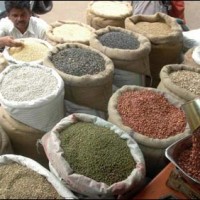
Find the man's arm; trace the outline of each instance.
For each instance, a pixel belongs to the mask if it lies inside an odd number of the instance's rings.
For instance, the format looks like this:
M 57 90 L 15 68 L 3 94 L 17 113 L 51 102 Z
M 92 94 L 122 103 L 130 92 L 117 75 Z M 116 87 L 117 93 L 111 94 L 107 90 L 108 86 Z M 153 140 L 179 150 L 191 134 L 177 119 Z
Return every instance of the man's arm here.
M 9 36 L 2 36 L 4 37 L 0 37 L 0 48 L 7 46 L 12 47 L 18 47 L 23 46 L 23 43 L 19 41 L 16 41 L 13 37 Z

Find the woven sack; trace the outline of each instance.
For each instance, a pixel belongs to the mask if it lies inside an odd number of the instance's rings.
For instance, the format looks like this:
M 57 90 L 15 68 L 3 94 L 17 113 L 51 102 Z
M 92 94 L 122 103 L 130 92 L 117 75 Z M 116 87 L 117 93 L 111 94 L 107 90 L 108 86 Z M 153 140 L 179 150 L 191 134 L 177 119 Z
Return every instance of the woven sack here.
M 0 53 L 0 72 L 1 72 L 9 65 L 8 61 L 7 61 L 2 53 Z
M 115 1 L 91 1 L 88 5 L 88 7 L 86 13 L 86 18 L 87 24 L 88 24 L 92 27 L 97 30 L 101 28 L 105 28 L 107 26 L 111 26 L 120 27 L 124 28 L 125 26 L 124 22 L 125 22 L 126 17 L 128 17 L 132 16 L 132 7 L 130 3 L 129 2 Z
M 150 65 L 150 70 L 153 80 L 152 87 L 156 87 L 160 81 L 159 75 L 160 71 L 164 65 L 181 63 L 182 56 L 183 38 L 182 31 L 175 19 L 163 13 L 157 13 L 153 15 L 137 15 L 130 17 L 126 18 L 125 23 L 125 28 L 134 32 L 140 33 L 141 34 L 145 36 L 150 40 L 151 44 L 151 51 L 149 55 Z M 161 22 L 168 25 L 171 29 L 171 33 L 164 35 L 159 34 L 155 35 L 152 34 L 147 32 L 145 34 L 139 27 L 138 29 L 137 24 L 137 23 L 141 22 L 148 22 L 150 26 L 150 24 L 156 22 Z
M 108 108 L 108 121 L 116 125 L 123 130 L 127 132 L 135 139 L 143 153 L 145 160 L 146 165 L 147 173 L 150 177 L 155 176 L 159 171 L 165 167 L 168 162 L 165 156 L 165 149 L 170 145 L 176 141 L 184 137 L 190 133 L 189 125 L 188 124 L 183 132 L 165 139 L 157 139 L 151 138 L 133 130 L 129 127 L 123 123 L 122 119 L 117 109 L 118 102 L 118 98 L 122 95 L 121 94 L 127 91 L 148 90 L 155 92 L 159 94 L 163 94 L 164 96 L 168 101 L 170 103 L 179 108 L 182 104 L 176 99 L 167 93 L 157 90 L 159 89 L 145 87 L 135 86 L 123 86 L 123 87 L 119 89 L 114 93 L 113 94 L 109 101 Z
M 77 21 L 73 21 L 61 20 L 50 24 L 50 25 L 47 31 L 46 30 L 47 39 L 50 43 L 54 45 L 66 43 L 71 43 L 69 42 L 75 43 L 79 43 L 87 45 L 89 45 L 89 41 L 95 30 L 90 26 L 84 23 L 79 22 Z
M 115 68 L 123 70 L 137 73 L 141 74 L 150 75 L 149 59 L 149 55 L 151 48 L 151 44 L 149 40 L 147 38 L 140 34 L 134 33 L 131 31 L 121 28 L 108 26 L 108 27 L 100 29 L 94 33 L 96 34 L 91 38 L 90 42 L 90 46 L 100 51 L 107 56 L 113 61 Z M 136 38 L 140 45 L 139 48 L 135 49 L 122 49 L 112 48 L 105 46 L 104 47 L 98 38 L 103 35 L 112 31 L 116 31 L 128 34 L 133 37 Z
M 178 99 L 183 102 L 186 102 L 192 100 L 197 97 L 199 96 L 195 94 L 190 91 L 186 90 L 187 89 L 182 88 L 171 81 L 170 76 L 169 78 L 170 73 L 172 73 L 181 70 L 186 70 L 195 72 L 200 73 L 200 68 L 189 66 L 191 65 L 177 64 L 173 64 L 171 65 L 167 65 L 163 67 L 160 73 L 160 78 L 161 80 L 157 88 L 163 91 L 166 91 L 177 98 Z
M 50 170 L 63 180 L 71 190 L 86 196 L 91 199 L 109 199 L 115 197 L 113 196 L 122 195 L 128 191 L 133 191 L 143 182 L 145 175 L 145 166 L 144 159 L 142 153 L 137 144 L 128 134 L 112 124 L 98 117 L 91 115 L 81 113 L 77 113 L 69 116 L 61 120 L 50 132 L 46 134 L 42 137 L 41 142 L 44 148 L 50 164 Z M 100 182 L 80 174 L 74 173 L 67 161 L 63 156 L 63 151 L 60 144 L 59 134 L 68 127 L 78 122 L 80 121 L 94 124 L 101 127 L 105 127 L 113 131 L 113 134 L 117 134 L 118 136 L 126 141 L 131 153 L 133 158 L 136 163 L 136 166 L 128 177 L 124 180 L 108 185 L 106 183 Z M 109 146 L 108 149 L 109 152 Z
M 81 105 L 98 110 L 103 111 L 107 111 L 107 106 L 109 99 L 112 94 L 112 89 L 113 75 L 114 69 L 113 62 L 106 56 L 100 52 L 91 47 L 82 44 L 74 43 L 66 43 L 55 46 L 53 50 L 49 52 L 48 56 L 44 62 L 45 65 L 53 68 L 57 71 L 64 81 L 65 85 L 65 99 L 70 101 L 76 104 Z M 88 50 L 92 52 L 98 53 L 105 61 L 105 70 L 98 73 L 99 74 L 91 75 L 87 74 L 83 76 L 76 76 L 65 73 L 57 69 L 51 61 L 52 55 L 56 54 L 61 50 L 67 48 L 80 48 Z

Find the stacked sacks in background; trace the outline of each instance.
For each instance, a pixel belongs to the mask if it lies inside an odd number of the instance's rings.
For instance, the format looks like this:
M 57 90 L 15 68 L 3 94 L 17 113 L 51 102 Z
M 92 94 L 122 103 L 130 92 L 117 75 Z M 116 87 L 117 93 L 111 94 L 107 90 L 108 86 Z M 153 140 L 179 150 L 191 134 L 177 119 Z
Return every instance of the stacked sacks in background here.
M 121 197 L 128 192 L 133 192 L 142 187 L 146 172 L 144 159 L 141 151 L 137 143 L 127 133 L 116 126 L 98 117 L 92 115 L 77 113 L 75 113 L 64 118 L 48 133 L 42 137 L 41 142 L 49 161 L 50 170 L 60 179 L 64 181 L 68 188 L 77 193 L 76 195 L 82 199 L 113 199 L 117 197 Z
M 64 81 L 65 85 L 65 99 L 79 105 L 84 106 L 101 111 L 107 112 L 107 107 L 109 99 L 112 94 L 112 90 L 113 76 L 114 68 L 112 60 L 100 52 L 93 48 L 82 44 L 76 43 L 67 43 L 58 45 L 51 51 L 50 51 L 48 56 L 44 62 L 45 65 L 50 67 L 56 69 Z
M 120 27 L 124 28 L 125 27 L 125 23 L 124 23 L 126 18 L 132 16 L 132 6 L 129 2 L 117 1 L 91 1 L 88 6 L 86 16 L 87 24 L 88 24 L 92 27 L 97 30 L 101 28 L 105 28 L 107 26 L 111 26 Z
M 38 64 L 33 64 L 26 63 L 22 64 L 16 64 L 10 65 L 0 73 L 0 100 L 1 104 L 0 121 L 2 127 L 8 135 L 11 141 L 13 147 L 14 153 L 24 155 L 40 162 L 45 165 L 46 163 L 46 156 L 43 154 L 38 154 L 36 145 L 37 139 L 41 138 L 44 133 L 49 131 L 54 125 L 64 117 L 65 110 L 64 109 L 64 84 L 62 79 L 55 70 L 49 68 Z
M 47 40 L 53 45 L 55 45 L 60 44 L 73 42 L 74 43 L 79 43 L 87 45 L 89 44 L 90 37 L 92 36 L 95 29 L 88 25 L 80 22 L 75 21 L 71 21 L 64 20 L 60 21 L 57 21 L 53 23 L 51 23 L 47 31 L 46 30 Z
M 182 104 L 173 96 L 154 88 L 143 87 L 137 86 L 124 86 L 117 90 L 112 96 L 109 101 L 108 110 L 108 121 L 116 125 L 123 130 L 130 134 L 135 140 L 138 144 L 143 153 L 145 159 L 147 175 L 152 178 L 165 167 L 168 162 L 165 156 L 165 149 L 174 142 L 190 134 L 189 126 L 186 121 L 184 112 L 180 108 Z
M 199 90 L 200 92 L 200 86 L 199 82 L 200 76 L 200 68 L 195 67 L 190 65 L 180 64 L 170 64 L 172 65 L 167 65 L 163 67 L 160 73 L 160 76 L 161 80 L 157 88 L 170 94 L 176 97 L 179 101 L 184 103 L 188 101 L 192 100 L 200 95 Z
M 150 42 L 147 38 L 140 34 L 132 32 L 122 28 L 109 26 L 95 31 L 95 35 L 91 38 L 90 42 L 90 46 L 100 51 L 107 56 L 113 61 L 115 69 L 114 70 L 114 77 L 113 84 L 118 87 L 122 87 L 124 85 L 144 85 L 144 75 L 150 75 L 149 59 L 149 55 L 151 48 Z
M 160 81 L 159 75 L 160 71 L 164 65 L 171 64 L 177 64 L 182 62 L 183 40 L 182 30 L 178 24 L 175 19 L 163 13 L 157 13 L 153 15 L 137 15 L 130 17 L 126 18 L 125 23 L 125 28 L 134 32 L 140 33 L 145 36 L 150 40 L 151 44 L 151 51 L 149 55 L 150 63 L 150 69 L 152 77 L 152 87 L 156 87 Z M 148 81 L 146 86 L 150 86 L 149 85 Z

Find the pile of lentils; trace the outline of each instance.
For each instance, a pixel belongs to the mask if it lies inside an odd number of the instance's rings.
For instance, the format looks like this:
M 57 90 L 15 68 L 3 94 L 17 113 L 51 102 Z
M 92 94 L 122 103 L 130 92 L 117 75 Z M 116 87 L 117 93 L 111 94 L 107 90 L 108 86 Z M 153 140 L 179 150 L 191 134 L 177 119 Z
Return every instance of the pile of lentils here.
M 183 132 L 186 126 L 186 118 L 184 113 L 181 109 L 176 107 L 169 102 L 163 95 L 153 91 L 149 90 L 129 90 L 131 91 L 126 91 L 121 94 L 118 99 L 117 108 L 118 112 L 121 117 L 123 124 L 129 127 L 134 131 L 154 139 L 165 139 L 169 137 L 177 134 Z
M 137 28 L 140 32 L 142 34 L 150 34 L 156 37 L 157 36 L 163 35 L 165 36 L 169 35 L 172 31 L 170 27 L 170 26 L 165 23 L 161 22 L 139 22 L 135 24 Z
M 48 182 L 46 178 L 32 170 L 28 168 L 17 163 L 14 162 L 12 163 L 0 165 L 0 198 L 3 199 L 62 199 L 62 198 L 57 192 L 53 186 Z
M 115 133 L 109 129 L 104 127 L 98 126 L 94 124 L 85 122 L 78 122 L 68 127 L 62 132 L 60 134 L 61 146 L 64 152 L 64 156 L 66 160 L 70 165 L 74 172 L 88 177 L 100 182 L 106 183 L 108 185 L 121 181 L 125 179 L 130 175 L 136 164 L 133 158 L 127 145 L 126 140 L 122 139 Z
M 183 170 L 185 172 L 191 177 L 196 179 L 196 180 L 200 181 L 200 128 L 199 126 L 192 134 L 192 147 L 184 150 L 181 153 L 178 159 L 178 163 L 177 163 Z
M 53 93 L 53 91 L 57 89 L 57 79 L 49 72 L 41 68 L 34 67 L 28 66 L 23 67 L 19 67 L 15 66 L 17 67 L 5 74 L 5 75 L 0 85 L 0 91 L 3 97 L 8 100 L 20 102 L 33 100 L 45 97 Z
M 91 50 L 80 48 L 70 47 L 72 48 L 65 48 L 60 50 L 56 53 L 52 55 L 50 59 L 54 66 L 59 70 L 67 74 L 68 74 L 76 76 L 93 75 L 105 70 L 105 61 L 103 57 L 99 54 Z
M 199 95 L 200 95 L 200 73 L 195 72 L 186 70 L 179 70 L 174 72 L 173 72 L 169 74 L 169 77 L 173 83 L 186 90 L 189 91 L 194 94 Z
M 138 49 L 140 45 L 140 44 L 137 38 L 133 35 L 131 35 L 127 33 L 119 31 L 111 31 L 109 32 L 104 34 L 98 37 L 98 39 L 104 47 L 105 46 L 112 48 L 125 49 L 130 49 L 130 50 L 134 49 Z

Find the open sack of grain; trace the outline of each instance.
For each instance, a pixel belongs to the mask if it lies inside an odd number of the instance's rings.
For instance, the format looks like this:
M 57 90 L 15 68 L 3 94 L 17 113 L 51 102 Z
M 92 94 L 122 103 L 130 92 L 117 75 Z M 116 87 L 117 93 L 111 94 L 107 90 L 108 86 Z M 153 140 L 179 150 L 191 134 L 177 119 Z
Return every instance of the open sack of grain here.
M 54 125 L 64 117 L 64 83 L 62 79 L 56 71 L 48 67 L 42 65 L 36 64 L 31 64 L 26 63 L 22 64 L 17 64 L 9 65 L 0 75 L 0 102 L 2 107 L 15 119 L 29 126 L 42 131 L 46 132 L 50 130 Z
M 66 43 L 72 42 L 75 43 L 79 43 L 87 45 L 89 44 L 90 37 L 92 36 L 95 30 L 90 26 L 86 24 L 77 21 L 73 21 L 61 20 L 50 24 L 50 25 L 47 31 L 46 32 L 48 41 L 53 45 L 61 44 Z
M 2 199 L 79 199 L 65 186 L 48 170 L 43 167 L 35 161 L 29 158 L 17 155 L 9 154 L 4 155 L 0 156 L 0 171 L 1 183 L 0 190 L 1 188 L 0 197 Z
M 99 51 L 89 46 L 77 43 L 66 43 L 58 45 L 52 49 L 49 53 L 47 57 L 44 62 L 45 65 L 51 67 L 57 71 L 64 81 L 65 85 L 65 99 L 77 104 L 98 110 L 103 111 L 107 111 L 107 106 L 109 99 L 112 94 L 112 90 L 113 74 L 114 68 L 112 60 Z
M 200 77 L 200 68 L 195 67 L 190 65 L 180 64 L 170 64 L 172 65 L 167 65 L 163 67 L 160 73 L 160 76 L 161 80 L 158 86 L 158 89 L 167 92 L 176 97 L 180 101 L 184 103 L 188 101 L 192 100 L 200 95 L 200 85 L 199 81 Z
M 163 66 L 169 64 L 173 63 L 177 64 L 182 62 L 183 39 L 182 30 L 178 24 L 175 19 L 163 13 L 157 13 L 153 15 L 135 15 L 131 17 L 126 18 L 125 23 L 125 28 L 134 32 L 140 33 L 149 39 L 151 43 L 151 50 L 149 55 L 150 67 L 150 71 L 153 79 L 152 86 L 156 88 L 160 81 L 159 74 Z
M 66 183 L 69 188 L 79 194 L 92 199 L 106 199 L 116 197 L 130 191 L 134 191 L 143 182 L 145 175 L 145 165 L 142 153 L 136 142 L 125 132 L 114 125 L 98 117 L 91 115 L 80 113 L 75 113 L 63 119 L 49 132 L 42 137 L 41 142 L 49 160 L 50 170 Z
M 86 16 L 87 24 L 88 24 L 92 27 L 97 30 L 101 28 L 104 28 L 108 26 L 122 27 L 123 28 L 125 27 L 125 23 L 124 23 L 126 18 L 132 16 L 132 8 L 131 3 L 122 1 L 91 1 L 88 5 Z
M 52 47 L 51 44 L 44 40 L 43 40 L 36 38 L 24 38 L 20 39 L 15 39 L 21 41 L 23 44 L 23 46 L 19 47 L 6 47 L 3 52 L 3 54 L 5 58 L 9 63 L 13 64 L 17 63 L 18 64 L 22 64 L 28 62 L 32 64 L 42 64 L 43 60 L 47 55 L 48 51 L 53 48 Z
M 143 153 L 145 160 L 146 164 L 147 176 L 154 177 L 159 171 L 165 167 L 168 162 L 165 156 L 165 149 L 174 142 L 184 137 L 190 133 L 189 125 L 187 124 L 186 119 L 184 112 L 180 108 L 182 104 L 174 97 L 166 93 L 154 88 L 143 87 L 137 86 L 124 86 L 116 91 L 112 96 L 109 101 L 108 110 L 108 121 L 116 125 L 120 128 L 128 133 L 133 137 L 140 147 Z

